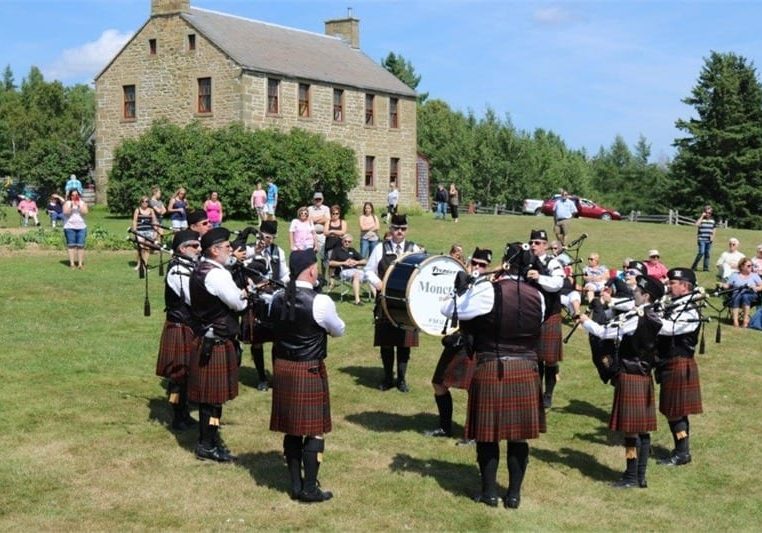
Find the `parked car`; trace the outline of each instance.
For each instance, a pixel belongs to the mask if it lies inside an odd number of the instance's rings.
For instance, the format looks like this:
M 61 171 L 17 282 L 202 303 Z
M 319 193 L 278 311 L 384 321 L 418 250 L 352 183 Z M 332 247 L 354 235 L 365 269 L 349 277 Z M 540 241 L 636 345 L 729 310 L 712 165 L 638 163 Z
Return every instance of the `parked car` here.
M 617 211 L 597 204 L 591 200 L 574 196 L 568 197 L 574 201 L 578 211 L 578 216 L 582 217 L 599 219 L 604 220 L 622 220 L 621 214 Z M 553 215 L 555 203 L 560 197 L 560 195 L 556 195 L 544 201 L 541 209 L 542 213 L 549 216 Z
M 542 212 L 543 200 L 533 199 L 525 199 L 523 202 L 522 212 L 525 214 L 534 215 L 538 216 L 543 214 Z

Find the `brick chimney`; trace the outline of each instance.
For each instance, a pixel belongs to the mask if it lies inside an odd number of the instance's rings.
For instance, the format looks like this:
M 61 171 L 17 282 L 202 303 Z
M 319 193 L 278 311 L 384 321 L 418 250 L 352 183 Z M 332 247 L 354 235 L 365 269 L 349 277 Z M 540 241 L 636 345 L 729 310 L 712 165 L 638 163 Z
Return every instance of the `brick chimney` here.
M 353 17 L 351 8 L 348 8 L 347 18 L 329 20 L 325 21 L 325 34 L 332 36 L 339 37 L 353 48 L 360 49 L 359 24 L 359 19 Z
M 178 14 L 182 12 L 189 12 L 190 8 L 190 0 L 151 0 L 151 16 Z

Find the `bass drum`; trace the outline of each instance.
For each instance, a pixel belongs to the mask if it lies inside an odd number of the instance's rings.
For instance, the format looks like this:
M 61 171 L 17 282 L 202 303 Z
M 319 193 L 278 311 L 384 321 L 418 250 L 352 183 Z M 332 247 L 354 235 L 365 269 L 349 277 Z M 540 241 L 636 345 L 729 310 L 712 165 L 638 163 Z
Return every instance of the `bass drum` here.
M 384 277 L 381 298 L 382 310 L 391 323 L 400 328 L 409 329 L 418 329 L 430 335 L 441 336 L 446 318 L 440 311 L 442 303 L 451 296 L 457 272 L 465 272 L 464 266 L 452 257 L 439 255 L 431 256 L 424 253 L 414 253 L 401 257 L 389 267 Z M 448 328 L 447 334 L 452 333 L 457 328 Z

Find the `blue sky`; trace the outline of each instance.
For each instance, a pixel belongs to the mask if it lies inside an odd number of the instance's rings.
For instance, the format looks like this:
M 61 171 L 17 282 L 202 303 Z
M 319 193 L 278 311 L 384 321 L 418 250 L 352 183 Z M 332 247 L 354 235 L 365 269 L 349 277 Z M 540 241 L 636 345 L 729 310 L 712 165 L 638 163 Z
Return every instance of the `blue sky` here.
M 679 101 L 690 92 L 710 51 L 735 52 L 759 65 L 762 54 L 762 2 L 652 1 L 543 2 L 535 1 L 425 0 L 191 0 L 191 5 L 301 29 L 323 33 L 323 20 L 345 16 L 349 5 L 360 22 L 361 49 L 377 61 L 393 50 L 411 60 L 422 79 L 419 89 L 448 102 L 453 108 L 482 115 L 488 105 L 502 117 L 508 116 L 517 128 L 530 131 L 540 127 L 557 133 L 573 148 L 584 148 L 592 155 L 620 134 L 631 147 L 642 133 L 652 145 L 652 160 L 657 161 L 673 155 L 672 141 L 680 133 L 673 127 L 676 118 L 688 118 L 692 110 Z M 0 0 L 0 68 L 10 64 L 18 84 L 34 64 L 50 79 L 58 79 L 67 84 L 88 83 L 148 17 L 151 0 Z

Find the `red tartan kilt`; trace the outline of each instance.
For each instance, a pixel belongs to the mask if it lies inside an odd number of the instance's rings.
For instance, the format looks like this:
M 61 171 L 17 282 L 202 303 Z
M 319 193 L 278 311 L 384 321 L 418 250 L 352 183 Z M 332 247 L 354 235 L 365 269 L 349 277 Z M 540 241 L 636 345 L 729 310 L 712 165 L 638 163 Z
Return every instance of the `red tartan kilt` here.
M 418 347 L 419 343 L 419 333 L 418 329 L 412 330 L 395 327 L 391 322 L 384 318 L 376 319 L 374 333 L 374 346 Z
M 537 347 L 538 360 L 548 365 L 552 366 L 563 360 L 562 347 L 562 331 L 561 327 L 562 321 L 560 312 L 549 317 L 543 322 Z
M 256 321 L 256 312 L 253 308 L 248 308 L 242 317 L 241 322 L 241 334 L 240 338 L 244 343 L 257 344 L 262 344 L 266 342 L 272 342 L 273 340 L 272 332 L 265 329 L 258 325 Z
M 201 340 L 197 338 L 194 343 L 194 348 L 191 355 L 190 369 L 188 380 L 188 399 L 198 403 L 221 404 L 238 396 L 239 365 L 237 352 L 233 341 L 228 341 L 214 346 L 212 353 L 205 365 L 201 366 L 200 356 Z
M 542 404 L 540 381 L 536 362 L 527 360 L 498 361 L 494 360 L 477 364 L 469 389 L 465 438 L 494 443 L 501 440 L 521 440 L 535 438 L 546 431 L 545 413 Z M 499 370 L 499 362 L 503 367 L 501 379 Z
M 156 367 L 156 375 L 167 378 L 176 383 L 184 383 L 187 378 L 191 355 L 195 347 L 195 337 L 191 328 L 183 324 L 165 321 L 161 337 Z
M 698 367 L 694 358 L 676 357 L 670 359 L 661 371 L 661 383 L 659 405 L 659 410 L 666 418 L 671 420 L 692 414 L 699 414 L 703 412 Z
M 614 397 L 609 426 L 611 430 L 629 433 L 639 433 L 655 431 L 657 427 L 656 420 L 654 384 L 650 374 L 646 376 L 631 374 L 621 372 L 616 378 Z
M 328 378 L 324 361 L 292 361 L 276 358 L 273 369 L 272 402 L 270 430 L 289 434 L 314 436 L 329 433 L 332 427 Z
M 445 348 L 442 352 L 434 373 L 432 380 L 432 384 L 442 385 L 446 387 L 468 390 L 476 365 L 475 357 L 468 357 L 465 348 L 455 351 Z

